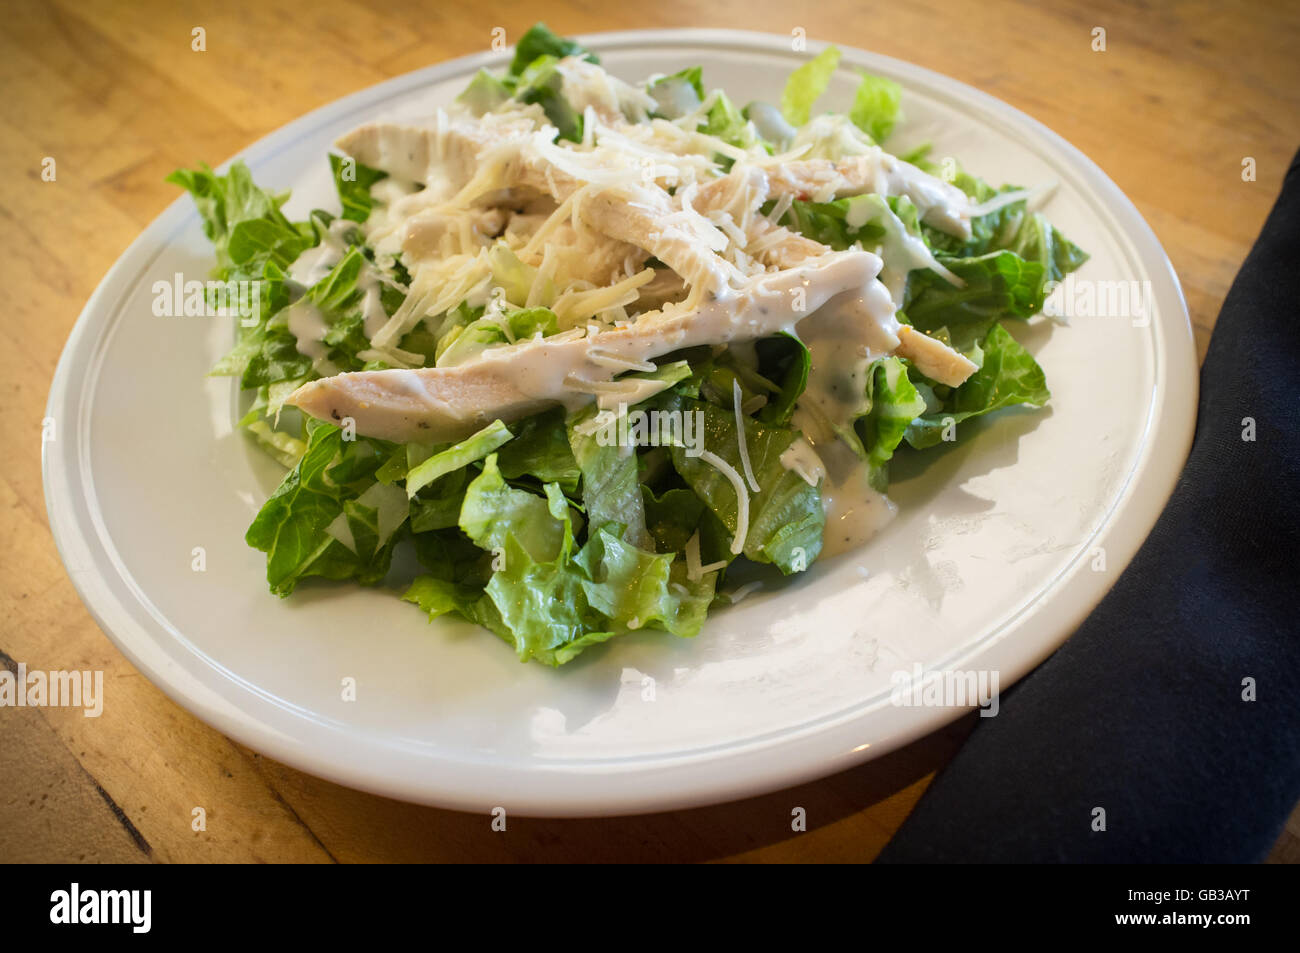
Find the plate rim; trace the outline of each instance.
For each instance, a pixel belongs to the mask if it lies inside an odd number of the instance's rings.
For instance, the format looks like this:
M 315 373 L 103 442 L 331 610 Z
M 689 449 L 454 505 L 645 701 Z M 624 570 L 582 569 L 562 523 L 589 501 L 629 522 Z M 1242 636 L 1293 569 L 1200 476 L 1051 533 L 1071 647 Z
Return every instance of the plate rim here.
M 493 798 L 484 790 L 512 791 L 510 812 L 525 816 L 611 816 L 688 808 L 755 796 L 827 776 L 902 746 L 962 716 L 969 708 L 895 708 L 888 719 L 877 711 L 831 716 L 781 732 L 777 737 L 732 743 L 724 752 L 689 752 L 639 759 L 632 767 L 553 763 L 503 767 L 424 755 L 423 771 L 383 772 L 363 757 L 374 744 L 369 735 L 287 712 L 229 673 L 217 687 L 209 684 L 175 660 L 164 642 L 176 640 L 166 628 L 152 632 L 131 614 L 144 603 L 125 604 L 94 558 L 112 556 L 84 531 L 101 532 L 85 495 L 93 485 L 86 455 L 62 450 L 75 440 L 42 441 L 42 475 L 48 521 L 59 555 L 78 594 L 97 625 L 130 662 L 173 701 L 225 735 L 300 770 L 354 788 L 407 801 L 476 812 L 488 811 Z M 1009 686 L 1055 651 L 1102 599 L 1144 541 L 1172 493 L 1194 437 L 1199 371 L 1189 313 L 1178 277 L 1161 243 L 1136 207 L 1095 162 L 1041 122 L 993 96 L 936 71 L 858 48 L 838 44 L 844 65 L 883 66 L 903 82 L 976 105 L 1056 148 L 1091 192 L 1105 200 L 1101 207 L 1153 281 L 1166 282 L 1182 319 L 1172 312 L 1154 324 L 1153 396 L 1142 451 L 1094 538 L 1105 537 L 1110 572 L 1090 585 L 1069 582 L 1081 572 L 1078 558 L 1034 595 L 999 636 L 950 653 L 945 664 L 977 657 Z M 67 432 L 63 421 L 80 419 L 90 388 L 78 389 L 74 366 L 91 363 L 107 340 L 106 303 L 136 265 L 188 223 L 187 199 L 180 195 L 123 250 L 83 307 L 61 352 L 47 399 L 46 416 Z M 510 49 L 459 56 L 386 80 L 321 106 L 273 130 L 216 167 L 222 170 L 238 157 L 259 163 L 300 138 L 304 131 L 368 104 L 509 59 Z M 699 48 L 796 55 L 789 37 L 755 31 L 687 28 L 586 33 L 577 38 L 599 51 L 636 47 Z M 853 725 L 866 717 L 888 734 L 885 740 L 854 744 Z M 1050 598 L 1055 621 L 1026 625 Z M 331 748 L 313 751 L 310 743 L 323 727 Z M 809 40 L 803 53 L 810 55 L 830 44 Z M 217 690 L 242 691 L 241 707 Z M 427 769 L 447 767 L 454 778 Z

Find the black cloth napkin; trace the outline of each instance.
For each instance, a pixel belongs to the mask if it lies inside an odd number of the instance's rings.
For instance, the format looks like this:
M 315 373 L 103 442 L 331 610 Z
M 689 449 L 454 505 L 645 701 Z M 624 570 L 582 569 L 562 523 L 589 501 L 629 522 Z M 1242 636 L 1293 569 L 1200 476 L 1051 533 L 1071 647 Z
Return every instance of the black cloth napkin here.
M 878 862 L 1249 862 L 1264 859 L 1300 797 L 1300 158 L 1298 154 L 1285 177 L 1282 193 L 1224 303 L 1201 374 L 1199 416 L 1193 448 L 1170 502 L 1130 566 L 1076 634 L 1047 661 L 1002 696 L 997 717 L 984 718 L 881 854 Z M 1255 421 L 1254 441 L 1243 440 L 1247 417 Z M 1255 701 L 1243 700 L 1247 678 L 1254 680 Z M 1105 830 L 1095 830 L 1096 808 L 1104 809 Z

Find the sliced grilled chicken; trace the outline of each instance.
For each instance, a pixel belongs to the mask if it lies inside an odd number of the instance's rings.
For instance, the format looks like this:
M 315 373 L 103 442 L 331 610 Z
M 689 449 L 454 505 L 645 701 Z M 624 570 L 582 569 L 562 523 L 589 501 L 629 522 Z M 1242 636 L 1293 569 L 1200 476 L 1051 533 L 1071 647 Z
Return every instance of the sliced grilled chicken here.
M 872 193 L 884 196 L 907 196 L 916 206 L 923 220 L 944 231 L 959 237 L 970 236 L 970 211 L 973 206 L 968 196 L 958 188 L 878 148 L 866 154 L 834 160 L 820 159 L 798 160 L 768 167 L 770 196 L 790 194 L 798 198 L 831 199 Z
M 440 112 L 436 121 L 430 124 L 384 121 L 366 123 L 336 140 L 336 147 L 362 164 L 385 172 L 399 179 L 421 183 L 430 191 L 422 197 L 422 201 L 440 201 L 450 198 L 471 181 L 480 170 L 480 156 L 485 150 L 523 142 L 536 132 L 537 122 L 526 116 L 489 114 L 479 118 L 452 116 Z
M 759 339 L 789 329 L 824 307 L 840 316 L 852 314 L 858 360 L 865 361 L 896 352 L 906 337 L 918 367 L 931 378 L 960 382 L 948 371 L 966 360 L 932 339 L 917 348 L 914 335 L 896 321 L 889 297 L 864 294 L 862 289 L 872 287 L 881 266 L 880 258 L 865 251 L 838 252 L 751 280 L 744 289 L 694 310 L 649 314 L 625 326 L 590 334 L 583 329 L 488 349 L 475 360 L 456 366 L 347 373 L 311 382 L 298 389 L 286 402 L 321 420 L 353 419 L 358 433 L 387 440 L 439 442 L 460 439 L 498 418 L 508 422 L 553 405 L 580 406 L 599 394 L 611 394 L 632 386 L 612 377 L 683 347 Z M 960 375 L 963 380 L 975 367 L 971 365 Z

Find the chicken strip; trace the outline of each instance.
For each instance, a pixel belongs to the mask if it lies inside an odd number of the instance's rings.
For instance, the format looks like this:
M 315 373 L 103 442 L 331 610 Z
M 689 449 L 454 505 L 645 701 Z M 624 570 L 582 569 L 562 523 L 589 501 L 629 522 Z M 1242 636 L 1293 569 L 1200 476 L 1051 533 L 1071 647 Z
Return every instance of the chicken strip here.
M 556 404 L 578 408 L 597 394 L 617 394 L 621 388 L 645 398 L 643 387 L 611 378 L 670 352 L 697 345 L 748 341 L 795 329 L 799 322 L 824 308 L 853 333 L 856 346 L 840 348 L 859 366 L 897 351 L 904 337 L 917 338 L 897 322 L 887 293 L 875 280 L 882 263 L 877 255 L 857 250 L 834 253 L 787 270 L 762 275 L 748 282 L 744 289 L 710 301 L 698 309 L 651 313 L 628 325 L 594 333 L 581 329 L 486 350 L 474 361 L 452 366 L 348 373 L 309 382 L 291 395 L 286 402 L 317 418 L 335 421 L 353 418 L 358 433 L 392 441 L 444 442 L 461 439 L 497 418 L 510 422 Z M 965 361 L 934 340 L 941 352 L 937 361 L 928 346 L 913 349 L 919 369 L 941 381 L 951 360 Z
M 922 220 L 952 235 L 965 238 L 971 236 L 970 216 L 973 205 L 968 196 L 958 188 L 876 147 L 866 154 L 845 157 L 838 160 L 818 159 L 800 160 L 768 166 L 770 196 L 789 194 L 799 198 L 821 201 L 864 194 L 877 194 L 883 196 L 907 196 L 917 208 Z
M 337 140 L 337 146 L 363 163 L 396 176 L 424 183 L 429 194 L 418 193 L 410 200 L 425 206 L 457 197 L 467 203 L 506 187 L 548 195 L 561 205 L 571 200 L 584 224 L 609 238 L 641 248 L 673 268 L 693 285 L 716 294 L 744 279 L 736 269 L 715 253 L 725 247 L 725 237 L 682 215 L 666 191 L 652 181 L 644 182 L 640 166 L 623 158 L 623 168 L 610 168 L 608 163 L 617 156 L 577 153 L 555 145 L 527 118 L 499 118 L 489 114 L 479 120 L 441 116 L 433 128 L 393 122 L 372 122 Z M 610 183 L 584 181 L 562 168 L 558 161 L 589 164 L 592 174 Z
M 427 188 L 419 197 L 421 203 L 444 201 L 454 196 L 482 171 L 480 159 L 485 150 L 505 148 L 509 152 L 520 146 L 537 131 L 537 121 L 529 116 L 516 114 L 488 114 L 480 118 L 452 116 L 440 111 L 431 125 L 384 121 L 366 123 L 336 140 L 336 147 L 362 164 L 383 171 L 396 178 L 421 183 Z

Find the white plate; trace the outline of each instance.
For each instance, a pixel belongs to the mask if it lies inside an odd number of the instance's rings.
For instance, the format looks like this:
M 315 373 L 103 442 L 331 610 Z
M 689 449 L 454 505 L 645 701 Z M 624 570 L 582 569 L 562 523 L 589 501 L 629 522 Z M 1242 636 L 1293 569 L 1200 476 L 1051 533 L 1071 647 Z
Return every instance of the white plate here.
M 61 358 L 48 402 L 56 438 L 44 445 L 45 487 L 52 531 L 71 577 L 96 620 L 136 667 L 180 704 L 231 737 L 307 772 L 388 796 L 473 811 L 549 815 L 617 814 L 676 808 L 752 795 L 822 776 L 890 750 L 958 716 L 955 709 L 899 707 L 890 703 L 891 674 L 914 667 L 997 671 L 1004 689 L 1058 646 L 1096 604 L 1138 547 L 1170 494 L 1192 438 L 1197 370 L 1190 326 L 1175 274 L 1150 229 L 1116 186 L 1076 149 L 1025 115 L 960 83 L 892 59 L 846 49 L 828 101 L 843 108 L 851 99 L 855 66 L 900 80 L 908 119 L 892 146 L 926 140 L 994 183 L 1060 184 L 1046 211 L 1063 232 L 1093 255 L 1080 278 L 1150 282 L 1155 316 L 1145 328 L 1117 316 L 1011 328 L 1039 356 L 1054 394 L 1050 413 L 1003 413 L 921 468 L 903 466 L 893 493 L 902 514 L 874 543 L 714 614 L 694 641 L 651 632 L 616 640 L 560 670 L 522 663 L 496 637 L 461 622 L 426 623 L 419 610 L 389 593 L 309 584 L 287 601 L 267 594 L 262 555 L 243 544 L 244 530 L 277 481 L 277 469 L 232 428 L 237 406 L 232 381 L 203 376 L 233 338 L 228 320 L 153 317 L 153 281 L 206 275 L 212 255 L 188 196 L 180 198 L 131 245 L 87 303 Z M 294 190 L 290 212 L 337 206 L 324 154 L 336 135 L 379 114 L 416 115 L 451 99 L 478 68 L 503 66 L 509 54 L 487 53 L 442 64 L 378 85 L 297 120 L 242 153 L 259 184 Z M 785 76 L 811 53 L 793 54 L 788 39 L 733 31 L 674 31 L 601 34 L 586 39 L 614 72 L 629 80 L 703 63 L 706 80 L 741 100 L 778 98 Z M 356 679 L 356 701 L 342 700 L 343 679 Z M 205 550 L 206 572 L 192 570 L 195 547 Z M 1097 547 L 1105 549 L 1106 569 L 1095 571 Z

